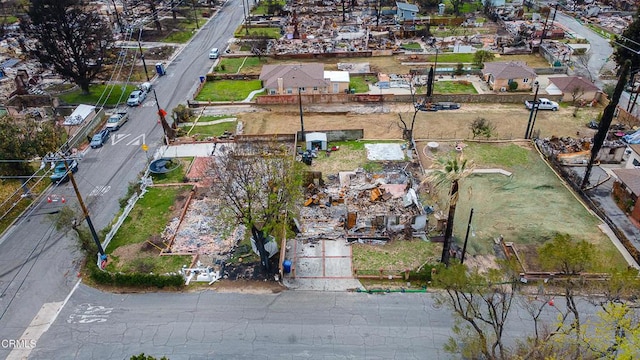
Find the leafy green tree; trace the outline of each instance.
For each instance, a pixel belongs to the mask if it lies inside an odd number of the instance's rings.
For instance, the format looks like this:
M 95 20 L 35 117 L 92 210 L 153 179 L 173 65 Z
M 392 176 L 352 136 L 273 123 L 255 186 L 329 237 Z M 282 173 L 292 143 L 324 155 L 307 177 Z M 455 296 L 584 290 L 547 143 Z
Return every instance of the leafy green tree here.
M 566 335 L 574 334 L 575 338 L 575 358 L 581 358 L 583 352 L 579 344 L 582 332 L 582 323 L 577 298 L 579 291 L 585 287 L 586 283 L 582 276 L 582 272 L 593 271 L 596 267 L 596 250 L 594 245 L 584 240 L 574 240 L 569 234 L 556 234 L 552 240 L 546 242 L 538 251 L 541 265 L 545 271 L 559 272 L 561 276 L 553 280 L 552 284 L 560 286 L 563 290 L 567 310 L 562 314 L 560 324 L 566 324 L 568 320 L 568 326 L 560 326 L 559 331 Z
M 142 354 L 132 356 L 130 359 L 131 360 L 156 360 L 156 359 L 157 358 L 150 355 L 145 355 L 144 353 L 140 353 Z M 169 360 L 167 357 L 164 356 L 161 358 L 157 360 Z
M 483 50 L 479 50 L 474 53 L 474 57 L 473 61 L 474 65 L 479 66 L 477 67 L 482 67 L 485 62 L 489 62 L 493 60 L 494 60 L 495 56 L 491 51 Z
M 616 39 L 616 47 L 613 56 L 620 69 L 622 66 L 627 59 L 631 61 L 631 69 L 632 71 L 640 69 L 640 46 L 637 44 L 640 43 L 640 7 L 637 12 L 632 23 L 623 31 L 622 36 Z
M 456 325 L 453 330 L 457 337 L 450 339 L 445 347 L 446 351 L 460 355 L 464 358 L 471 359 L 505 360 L 510 358 L 510 351 L 503 341 L 505 326 L 513 301 L 516 296 L 518 283 L 513 264 L 507 262 L 501 263 L 502 269 L 491 269 L 484 273 L 480 273 L 477 269 L 469 270 L 458 261 L 445 268 L 441 269 L 434 277 L 434 282 L 436 286 L 444 289 L 444 293 L 437 296 L 436 301 L 447 306 L 452 309 L 456 317 Z
M 0 162 L 0 174 L 7 176 L 14 176 L 31 174 L 33 170 L 27 161 L 50 152 L 57 150 L 62 144 L 62 140 L 64 137 L 64 131 L 52 121 L 42 121 L 29 117 L 22 119 L 17 119 L 10 116 L 4 116 L 0 118 L 0 158 L 7 160 L 24 160 L 26 161 L 4 162 Z
M 453 13 L 457 16 L 461 15 L 460 14 L 460 8 L 461 6 L 464 2 L 464 0 L 451 0 L 449 1 L 453 7 Z
M 103 62 L 113 43 L 113 37 L 111 29 L 105 19 L 96 11 L 91 11 L 84 7 L 89 5 L 80 0 L 33 0 L 27 13 L 28 17 L 21 21 L 21 26 L 26 35 L 36 41 L 35 46 L 29 49 L 32 55 L 36 57 L 43 65 L 52 67 L 58 74 L 75 82 L 85 94 L 89 94 L 89 86 L 91 82 L 102 70 Z
M 459 183 L 472 173 L 474 166 L 473 162 L 461 156 L 457 158 L 443 159 L 439 159 L 436 167 L 429 176 L 428 181 L 433 182 L 436 187 L 440 187 L 450 185 L 449 196 L 449 209 L 445 231 L 441 262 L 447 265 L 449 264 L 452 239 L 455 213 L 459 195 Z

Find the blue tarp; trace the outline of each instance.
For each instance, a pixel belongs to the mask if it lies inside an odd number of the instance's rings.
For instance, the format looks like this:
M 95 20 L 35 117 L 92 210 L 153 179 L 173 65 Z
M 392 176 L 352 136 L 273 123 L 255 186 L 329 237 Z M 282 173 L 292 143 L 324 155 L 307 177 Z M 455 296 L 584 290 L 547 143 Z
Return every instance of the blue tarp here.
M 625 135 L 622 138 L 623 141 L 629 144 L 640 144 L 640 130 L 637 130 L 637 131 L 631 134 Z

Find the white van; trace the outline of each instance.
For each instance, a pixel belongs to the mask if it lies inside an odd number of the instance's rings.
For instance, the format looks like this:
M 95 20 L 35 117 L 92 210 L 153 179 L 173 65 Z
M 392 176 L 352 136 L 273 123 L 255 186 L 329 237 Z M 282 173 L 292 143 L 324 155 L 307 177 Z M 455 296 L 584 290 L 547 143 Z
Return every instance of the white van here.
M 217 48 L 212 48 L 210 52 L 209 53 L 209 59 L 217 59 L 219 56 L 219 49 Z

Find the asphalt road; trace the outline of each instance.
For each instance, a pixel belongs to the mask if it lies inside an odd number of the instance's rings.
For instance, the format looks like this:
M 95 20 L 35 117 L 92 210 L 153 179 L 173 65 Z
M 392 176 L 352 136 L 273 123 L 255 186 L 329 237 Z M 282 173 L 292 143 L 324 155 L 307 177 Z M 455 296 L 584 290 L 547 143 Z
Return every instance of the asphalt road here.
M 591 54 L 588 64 L 588 71 L 596 77 L 594 84 L 602 89 L 603 83 L 597 76 L 603 67 L 608 61 L 613 52 L 612 48 L 608 41 L 586 27 L 585 27 L 574 18 L 559 11 L 556 16 L 556 21 L 561 24 L 572 32 L 588 40 L 590 45 L 589 55 Z
M 450 359 L 442 349 L 450 335 L 453 322 L 449 309 L 435 307 L 431 294 L 411 293 L 371 294 L 362 293 L 287 291 L 277 294 L 239 294 L 208 291 L 196 293 L 110 294 L 80 285 L 48 332 L 36 342 L 29 359 L 125 359 L 142 352 L 159 357 L 166 356 L 172 360 L 189 359 L 324 359 L 328 357 L 339 359 Z M 508 324 L 507 339 L 511 343 L 532 330 L 525 314 L 516 308 Z M 554 311 L 543 313 L 542 319 L 553 321 Z
M 77 281 L 78 261 L 80 257 L 76 251 L 75 238 L 56 231 L 48 214 L 60 208 L 60 204 L 48 204 L 44 196 L 8 230 L 0 240 L 0 339 L 19 339 L 27 327 L 45 304 L 61 303 Z M 130 109 L 130 120 L 121 129 L 114 133 L 103 148 L 87 150 L 79 164 L 79 170 L 75 175 L 82 196 L 89 209 L 94 226 L 98 232 L 108 226 L 120 208 L 118 200 L 125 195 L 129 184 L 137 181 L 147 162 L 147 155 L 152 156 L 162 144 L 162 128 L 158 123 L 157 106 L 152 93 L 142 106 Z M 226 48 L 226 39 L 232 38 L 234 30 L 241 22 L 243 15 L 242 3 L 238 0 L 230 0 L 223 6 L 218 15 L 210 19 L 167 67 L 167 75 L 152 81 L 160 106 L 170 114 L 174 107 L 192 97 L 198 83 L 199 77 L 207 73 L 214 61 L 208 59 L 209 49 L 213 47 Z M 79 209 L 73 189 L 69 183 L 50 188 L 50 192 L 65 197 L 67 203 Z M 145 154 L 141 147 L 144 142 L 150 147 L 149 154 Z M 0 346 L 0 358 L 7 356 L 8 350 Z
M 105 294 L 81 285 L 64 307 L 66 297 L 77 282 L 78 257 L 72 237 L 55 231 L 47 214 L 56 206 L 41 201 L 22 217 L 0 240 L 0 339 L 19 339 L 29 324 L 42 325 L 56 318 L 51 328 L 45 326 L 22 337 L 38 343 L 32 350 L 32 358 L 55 359 L 126 358 L 141 351 L 161 355 L 169 355 L 171 359 L 223 357 L 245 358 L 266 357 L 299 357 L 318 358 L 333 353 L 336 357 L 379 358 L 446 358 L 441 349 L 452 325 L 449 313 L 431 308 L 431 299 L 425 295 L 392 294 L 381 296 L 364 294 L 287 292 L 276 295 L 244 295 L 207 292 L 196 294 L 162 294 L 127 295 Z M 119 208 L 118 199 L 124 195 L 129 184 L 137 180 L 147 161 L 147 155 L 141 149 L 142 142 L 148 144 L 150 155 L 160 147 L 162 135 L 154 97 L 150 96 L 142 106 L 131 110 L 131 118 L 103 148 L 86 152 L 79 165 L 77 180 L 98 231 L 108 226 Z M 160 106 L 170 112 L 177 105 L 191 98 L 198 84 L 198 78 L 206 73 L 213 63 L 206 55 L 211 47 L 223 48 L 242 18 L 242 4 L 237 0 L 229 0 L 167 67 L 167 75 L 153 81 Z M 53 191 L 73 203 L 74 195 L 69 184 L 56 187 Z M 523 325 L 515 321 L 509 335 L 517 337 Z M 11 348 L 0 347 L 0 358 L 6 358 Z M 597 65 L 602 54 L 592 57 L 594 69 Z

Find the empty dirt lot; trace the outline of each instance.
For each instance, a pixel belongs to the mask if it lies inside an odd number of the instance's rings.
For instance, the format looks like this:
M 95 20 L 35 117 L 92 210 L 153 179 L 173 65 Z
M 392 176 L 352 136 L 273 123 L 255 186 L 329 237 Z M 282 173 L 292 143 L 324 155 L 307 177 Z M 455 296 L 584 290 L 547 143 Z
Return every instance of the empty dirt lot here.
M 418 112 L 416 116 L 414 139 L 471 139 L 470 122 L 479 117 L 483 117 L 491 122 L 495 127 L 491 139 L 518 139 L 524 136 L 530 112 L 523 105 L 511 104 L 462 104 L 461 109 L 435 112 Z M 414 113 L 412 104 L 332 105 L 303 105 L 303 118 L 305 131 L 340 129 L 364 129 L 365 139 L 401 139 L 402 133 L 399 119 L 399 115 L 410 125 Z M 594 131 L 586 127 L 587 122 L 597 117 L 603 110 L 602 105 L 594 108 L 583 108 L 579 110 L 576 117 L 573 116 L 574 107 L 561 108 L 558 112 L 539 110 L 535 124 L 535 130 L 539 130 L 541 137 L 560 136 L 593 136 Z M 254 109 L 259 111 L 236 114 L 243 123 L 245 134 L 274 134 L 293 133 L 300 130 L 300 113 L 297 106 L 270 106 Z

